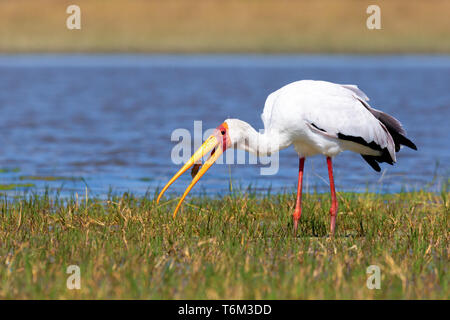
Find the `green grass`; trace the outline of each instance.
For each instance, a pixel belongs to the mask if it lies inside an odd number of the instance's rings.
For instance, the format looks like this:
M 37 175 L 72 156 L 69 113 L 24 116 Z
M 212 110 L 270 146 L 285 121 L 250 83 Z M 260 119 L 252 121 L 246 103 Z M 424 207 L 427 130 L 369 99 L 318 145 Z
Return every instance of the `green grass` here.
M 51 176 L 22 176 L 18 178 L 21 180 L 32 180 L 47 181 L 51 181 L 70 180 L 80 180 L 80 178 L 70 177 Z
M 33 184 L 27 183 L 29 184 L 0 184 L 0 190 L 12 190 L 20 188 L 28 188 L 36 186 Z
M 247 195 L 226 196 L 221 199 L 199 197 L 186 202 L 175 221 L 171 215 L 176 198 L 157 206 L 152 198 L 139 198 L 126 194 L 105 201 L 85 198 L 61 199 L 54 197 L 33 195 L 14 201 L 4 198 L 0 199 L 0 298 L 13 299 L 122 298 L 153 299 L 316 299 L 448 299 L 448 222 L 449 206 L 447 189 L 440 194 L 425 192 L 402 193 L 389 195 L 339 193 L 340 206 L 335 239 L 327 237 L 329 225 L 329 194 L 305 195 L 303 213 L 297 237 L 293 237 L 291 215 L 294 204 L 294 194 L 281 194 L 258 197 Z M 381 270 L 381 290 L 369 290 L 366 286 L 367 277 L 366 270 L 369 265 L 378 265 Z M 81 270 L 81 290 L 68 290 L 66 286 L 68 265 L 78 265 Z
M 1 168 L 0 171 L 0 173 L 16 173 L 20 172 L 20 168 Z

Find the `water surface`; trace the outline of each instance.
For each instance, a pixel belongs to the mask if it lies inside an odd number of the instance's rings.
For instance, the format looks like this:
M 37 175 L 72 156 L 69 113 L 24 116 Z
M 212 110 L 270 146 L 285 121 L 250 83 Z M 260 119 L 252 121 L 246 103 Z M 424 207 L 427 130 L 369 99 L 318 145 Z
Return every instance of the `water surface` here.
M 217 127 L 225 118 L 239 118 L 250 123 L 257 129 L 262 128 L 260 117 L 267 95 L 289 82 L 304 79 L 324 80 L 347 84 L 357 84 L 370 98 L 370 104 L 400 119 L 411 138 L 419 148 L 418 152 L 405 148 L 398 155 L 398 163 L 394 166 L 382 164 L 383 173 L 376 173 L 357 154 L 343 153 L 334 162 L 337 188 L 342 191 L 359 191 L 394 192 L 428 187 L 438 191 L 449 174 L 450 62 L 449 56 L 263 56 L 243 55 L 169 56 L 125 55 L 0 55 L 0 168 L 8 169 L 0 174 L 0 185 L 35 185 L 2 192 L 42 192 L 47 187 L 67 195 L 85 192 L 87 187 L 91 195 L 103 197 L 110 192 L 117 193 L 128 191 L 139 195 L 152 194 L 165 183 L 181 166 L 171 163 L 170 154 L 177 142 L 171 141 L 171 133 L 179 127 L 193 131 L 194 120 L 202 120 L 204 129 Z M 294 190 L 296 184 L 298 159 L 293 147 L 280 152 L 280 171 L 274 176 L 260 176 L 260 165 L 215 165 L 193 190 L 219 195 L 228 192 L 230 178 L 234 188 L 243 190 L 250 185 L 260 192 Z M 328 187 L 326 165 L 324 157 L 306 159 L 305 191 L 326 191 Z M 174 192 L 183 192 L 191 177 L 187 174 L 170 189 Z M 54 177 L 49 180 L 41 177 Z

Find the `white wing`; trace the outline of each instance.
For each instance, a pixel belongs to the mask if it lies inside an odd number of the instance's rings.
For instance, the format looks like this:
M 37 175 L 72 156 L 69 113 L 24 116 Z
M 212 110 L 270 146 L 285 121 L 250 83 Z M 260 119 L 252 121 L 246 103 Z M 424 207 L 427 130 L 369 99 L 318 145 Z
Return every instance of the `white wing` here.
M 270 126 L 272 115 L 272 111 L 273 107 L 275 104 L 280 90 L 277 90 L 269 95 L 266 100 L 265 104 L 261 118 L 263 122 L 265 128 L 267 128 Z
M 352 91 L 356 96 L 360 98 L 364 101 L 368 101 L 370 100 L 366 94 L 361 90 L 359 89 L 357 85 L 345 85 L 341 84 L 341 86 Z
M 293 138 L 304 139 L 307 135 L 305 127 L 319 134 L 337 139 L 349 141 L 367 146 L 382 153 L 385 148 L 394 163 L 396 159 L 393 139 L 384 125 L 360 102 L 368 99 L 366 95 L 354 85 L 341 85 L 323 81 L 304 80 L 289 84 L 273 93 L 267 99 L 262 117 L 266 130 L 275 130 L 293 133 Z

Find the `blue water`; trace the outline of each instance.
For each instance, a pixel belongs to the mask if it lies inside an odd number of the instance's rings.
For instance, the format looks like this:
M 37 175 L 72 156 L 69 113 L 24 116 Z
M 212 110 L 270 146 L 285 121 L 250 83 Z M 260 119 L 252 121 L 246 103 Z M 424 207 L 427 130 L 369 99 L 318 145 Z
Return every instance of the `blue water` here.
M 376 173 L 357 154 L 343 153 L 334 161 L 337 190 L 389 192 L 427 188 L 438 191 L 449 176 L 450 56 L 269 56 L 235 55 L 177 56 L 127 55 L 12 55 L 0 57 L 0 168 L 17 170 L 0 173 L 0 184 L 34 183 L 35 187 L 12 190 L 7 193 L 42 192 L 47 188 L 66 195 L 83 194 L 87 187 L 91 195 L 103 197 L 109 193 L 131 192 L 138 195 L 153 194 L 157 188 L 161 188 L 180 167 L 171 162 L 171 150 L 177 143 L 170 140 L 173 129 L 184 128 L 192 132 L 194 120 L 202 120 L 204 129 L 215 127 L 229 117 L 243 119 L 258 129 L 263 127 L 260 117 L 267 95 L 287 83 L 302 79 L 318 79 L 347 84 L 357 84 L 370 98 L 371 105 L 399 118 L 419 150 L 401 149 L 396 166 L 383 164 L 381 173 Z M 217 195 L 229 192 L 230 177 L 234 188 L 243 190 L 250 185 L 260 192 L 294 190 L 296 184 L 298 159 L 292 147 L 280 153 L 280 171 L 274 176 L 260 176 L 260 165 L 215 165 L 193 190 Z M 328 190 L 325 158 L 315 157 L 305 161 L 305 188 L 307 192 Z M 171 192 L 182 192 L 191 178 L 187 172 L 184 177 L 171 188 Z M 31 180 L 28 176 L 58 176 L 66 179 L 53 181 Z

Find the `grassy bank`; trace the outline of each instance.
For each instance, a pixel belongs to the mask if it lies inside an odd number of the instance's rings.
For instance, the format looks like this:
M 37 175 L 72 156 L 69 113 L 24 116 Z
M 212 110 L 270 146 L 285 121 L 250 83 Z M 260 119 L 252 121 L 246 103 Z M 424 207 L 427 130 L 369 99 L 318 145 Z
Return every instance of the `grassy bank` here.
M 299 298 L 418 299 L 448 299 L 448 216 L 449 212 L 448 191 L 438 194 L 421 192 L 386 195 L 339 193 L 340 206 L 336 238 L 327 238 L 329 195 L 306 195 L 298 238 L 292 235 L 291 215 L 295 197 L 291 194 L 282 194 L 257 198 L 250 196 L 225 197 L 221 199 L 197 198 L 186 203 L 175 221 L 170 216 L 177 199 L 170 200 L 158 207 L 151 198 L 135 198 L 129 195 L 104 201 L 83 198 L 64 200 L 41 196 L 36 196 L 14 201 L 0 200 L 0 298 L 125 298 L 152 299 L 209 298 L 238 299 L 242 298 L 295 299 Z M 366 270 L 369 265 L 378 265 L 381 271 L 381 290 L 369 290 L 366 286 L 367 277 Z M 81 272 L 81 290 L 68 290 L 66 286 L 68 265 L 79 265 Z
M 368 30 L 366 26 L 367 7 L 374 2 L 354 0 L 287 1 L 271 0 L 229 0 L 225 1 L 203 0 L 194 1 L 186 0 L 128 0 L 79 0 L 75 3 L 81 7 L 81 30 L 67 30 L 66 25 L 66 8 L 74 1 L 50 0 L 17 0 L 13 1 L 0 1 L 0 52 L 179 52 L 184 53 L 203 52 L 322 53 L 352 52 L 356 53 L 450 53 L 450 28 L 448 16 L 450 2 L 446 0 L 380 0 L 375 3 L 381 7 L 381 30 Z

